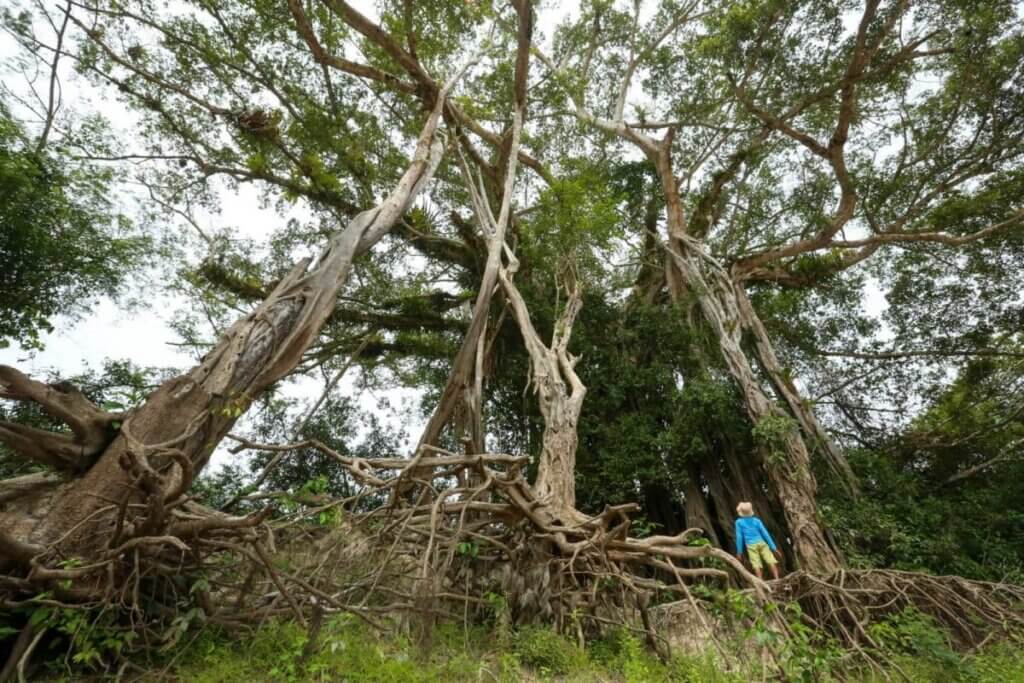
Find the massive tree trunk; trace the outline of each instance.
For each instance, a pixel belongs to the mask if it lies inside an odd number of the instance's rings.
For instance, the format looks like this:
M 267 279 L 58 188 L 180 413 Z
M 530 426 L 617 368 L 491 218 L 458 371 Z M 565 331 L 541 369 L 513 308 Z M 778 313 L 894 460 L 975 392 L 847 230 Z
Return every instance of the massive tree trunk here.
M 666 199 L 670 262 L 689 292 L 696 298 L 703 316 L 715 334 L 726 366 L 739 387 L 748 413 L 754 425 L 781 427 L 777 435 L 780 458 L 769 458 L 762 464 L 771 486 L 776 492 L 784 511 L 793 549 L 802 568 L 816 573 L 829 574 L 841 565 L 835 549 L 826 541 L 816 510 L 816 483 L 811 467 L 809 452 L 799 430 L 785 425 L 791 418 L 769 396 L 762 386 L 742 345 L 744 333 L 755 333 L 761 323 L 752 307 L 741 305 L 747 299 L 741 283 L 734 282 L 721 264 L 717 263 L 698 239 L 688 235 L 677 180 L 672 170 L 670 155 L 671 138 L 646 150 L 658 172 Z M 758 339 L 763 346 L 771 347 L 767 336 L 762 334 Z
M 793 549 L 802 568 L 819 573 L 830 573 L 839 567 L 838 557 L 826 539 L 817 516 L 816 503 L 816 482 L 812 471 L 808 449 L 796 426 L 786 424 L 791 419 L 764 391 L 741 345 L 743 333 L 753 325 L 752 311 L 740 311 L 734 284 L 714 269 L 709 269 L 707 277 L 699 260 L 709 258 L 695 245 L 686 246 L 677 234 L 673 259 L 700 303 L 703 314 L 715 331 L 727 367 L 740 388 L 747 411 L 755 425 L 773 425 L 779 427 L 775 437 L 781 458 L 769 457 L 762 466 L 782 505 L 790 532 Z
M 719 546 L 723 545 L 713 523 L 706 498 L 702 489 L 702 481 L 700 467 L 691 463 L 688 467 L 685 489 L 685 521 L 688 528 L 700 528 L 708 540 L 714 545 Z
M 731 550 L 734 542 L 734 523 L 736 515 L 735 510 L 738 501 L 726 486 L 720 463 L 717 458 L 707 459 L 701 463 L 701 474 L 708 487 L 709 497 L 722 542 Z
M 346 283 L 354 258 L 372 247 L 407 210 L 434 173 L 445 149 L 437 128 L 445 96 L 454 79 L 444 89 L 421 134 L 412 162 L 391 195 L 380 205 L 357 215 L 346 227 L 335 234 L 314 266 L 308 259 L 298 263 L 255 310 L 232 325 L 196 368 L 163 384 L 138 408 L 126 416 L 107 415 L 77 394 L 50 389 L 6 367 L 0 373 L 0 397 L 34 401 L 73 428 L 79 452 L 70 454 L 66 443 L 42 439 L 26 440 L 24 431 L 8 425 L 0 431 L 0 438 L 20 455 L 61 467 L 68 476 L 33 480 L 33 486 L 4 486 L 4 505 L 0 512 L 0 565 L 33 564 L 36 577 L 46 574 L 39 566 L 53 556 L 100 560 L 115 557 L 119 547 L 150 537 L 186 540 L 203 526 L 172 516 L 171 512 L 186 503 L 188 486 L 234 423 L 258 395 L 295 368 L 333 310 L 338 293 Z M 96 441 L 100 430 L 108 430 L 114 440 Z M 124 419 L 119 431 L 113 430 L 114 421 Z
M 774 418 L 784 429 L 779 435 L 782 458 L 762 458 L 759 464 L 783 508 L 793 550 L 802 568 L 827 574 L 839 566 L 838 556 L 827 540 L 816 515 L 816 483 L 810 465 L 810 454 L 800 433 L 795 427 L 785 428 L 787 413 L 774 403 L 762 386 L 742 346 L 743 332 L 756 326 L 761 328 L 759 347 L 763 355 L 776 358 L 752 305 L 741 306 L 738 292 L 743 287 L 734 283 L 703 252 L 703 247 L 677 230 L 671 237 L 667 267 L 670 292 L 675 300 L 680 298 L 684 287 L 695 295 L 703 315 L 715 332 L 723 358 L 730 373 L 740 388 L 747 413 L 755 425 Z M 723 509 L 716 498 L 716 511 L 724 534 L 731 535 L 731 530 L 720 515 L 733 513 Z M 730 462 L 734 469 L 738 463 Z

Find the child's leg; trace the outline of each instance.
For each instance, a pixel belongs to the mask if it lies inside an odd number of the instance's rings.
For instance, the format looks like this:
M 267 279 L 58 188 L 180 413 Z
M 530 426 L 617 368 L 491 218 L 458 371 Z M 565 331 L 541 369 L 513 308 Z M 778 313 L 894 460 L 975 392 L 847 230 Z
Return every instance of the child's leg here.
M 780 578 L 778 564 L 776 559 L 769 547 L 765 544 L 759 548 L 760 553 L 763 557 L 764 562 L 767 564 L 774 580 L 778 580 Z
M 747 555 L 751 566 L 755 574 L 759 579 L 763 578 L 762 561 L 763 563 L 760 544 L 755 544 L 755 545 L 748 547 Z

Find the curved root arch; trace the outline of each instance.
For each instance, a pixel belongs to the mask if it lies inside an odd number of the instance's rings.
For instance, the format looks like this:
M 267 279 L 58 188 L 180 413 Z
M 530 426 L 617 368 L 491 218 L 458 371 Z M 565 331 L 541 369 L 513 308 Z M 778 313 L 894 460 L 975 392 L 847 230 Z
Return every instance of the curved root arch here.
M 350 473 L 360 492 L 348 498 L 316 501 L 302 514 L 321 517 L 332 510 L 343 510 L 345 522 L 340 533 L 325 533 L 310 556 L 317 566 L 302 571 L 322 578 L 329 566 L 346 566 L 373 558 L 373 569 L 363 574 L 334 572 L 333 587 L 323 589 L 333 608 L 362 610 L 373 604 L 378 611 L 403 610 L 462 616 L 469 605 L 483 605 L 487 594 L 502 595 L 516 620 L 546 619 L 565 627 L 571 614 L 621 621 L 622 610 L 632 610 L 653 592 L 687 594 L 686 582 L 700 580 L 726 584 L 734 577 L 764 598 L 768 592 L 765 584 L 750 573 L 733 556 L 709 545 L 690 545 L 702 532 L 693 529 L 674 536 L 631 537 L 629 514 L 639 508 L 634 504 L 608 507 L 597 515 L 566 514 L 542 500 L 521 474 L 527 457 L 501 454 L 460 455 L 432 447 L 422 448 L 416 458 L 348 458 L 315 441 L 281 445 L 262 445 L 239 439 L 243 447 L 280 451 L 314 448 Z

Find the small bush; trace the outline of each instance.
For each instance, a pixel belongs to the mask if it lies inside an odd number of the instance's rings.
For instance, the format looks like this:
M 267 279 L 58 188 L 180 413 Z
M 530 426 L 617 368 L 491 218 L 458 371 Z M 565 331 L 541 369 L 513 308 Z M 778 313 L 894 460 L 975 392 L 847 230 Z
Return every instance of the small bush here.
M 932 661 L 944 666 L 957 667 L 962 660 L 951 648 L 948 641 L 948 634 L 929 616 L 912 607 L 869 626 L 869 633 L 882 647 L 893 653 L 910 655 Z
M 627 681 L 650 681 L 654 668 L 661 663 L 654 660 L 643 643 L 631 632 L 624 628 L 612 630 L 606 637 L 596 641 L 587 649 L 593 663 L 625 676 Z
M 514 649 L 519 661 L 523 664 L 533 668 L 542 674 L 564 675 L 585 663 L 585 654 L 576 646 L 563 637 L 551 630 L 546 628 L 528 626 L 521 629 L 515 634 Z

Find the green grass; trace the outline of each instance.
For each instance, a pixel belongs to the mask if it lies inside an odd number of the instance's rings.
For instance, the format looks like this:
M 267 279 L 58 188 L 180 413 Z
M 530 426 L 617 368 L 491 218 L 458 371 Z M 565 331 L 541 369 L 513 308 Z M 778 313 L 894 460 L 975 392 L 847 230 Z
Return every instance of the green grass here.
M 438 627 L 425 649 L 399 637 L 381 638 L 359 622 L 343 617 L 326 622 L 314 653 L 303 661 L 306 633 L 291 621 L 269 624 L 248 637 L 236 640 L 207 632 L 182 651 L 170 670 L 179 680 L 200 683 L 236 683 L 240 681 L 278 683 L 330 681 L 359 683 L 519 681 L 620 682 L 738 683 L 746 678 L 720 672 L 711 659 L 678 657 L 666 664 L 658 660 L 634 637 L 618 631 L 585 649 L 545 628 L 533 627 L 519 629 L 504 640 L 481 628 L 466 630 L 457 626 Z
M 429 645 L 424 648 L 398 636 L 381 637 L 355 619 L 340 617 L 326 622 L 316 649 L 306 661 L 301 660 L 306 646 L 306 633 L 292 622 L 270 623 L 247 638 L 235 639 L 206 632 L 182 652 L 170 670 L 179 680 L 200 683 L 298 683 L 326 681 L 359 683 L 444 682 L 474 682 L 563 681 L 567 683 L 738 683 L 759 678 L 759 672 L 724 672 L 710 655 L 702 657 L 676 656 L 666 664 L 656 659 L 635 635 L 621 629 L 588 644 L 586 650 L 545 628 L 527 627 L 503 636 L 479 627 L 466 630 L 454 624 L 436 628 Z M 974 655 L 950 657 L 950 653 L 911 646 L 908 651 L 891 653 L 892 661 L 913 683 L 1005 683 L 1024 680 L 1024 650 L 1014 643 L 1000 643 Z M 834 680 L 833 675 L 845 675 L 851 680 L 874 683 L 886 680 L 876 672 L 866 671 L 859 674 L 837 668 L 803 680 Z M 889 672 L 894 680 L 900 679 L 897 671 Z
M 345 615 L 326 620 L 314 647 L 308 647 L 306 630 L 290 620 L 274 621 L 251 633 L 230 635 L 209 628 L 186 636 L 178 647 L 146 664 L 135 663 L 164 682 L 215 683 L 314 683 L 490 682 L 505 683 L 553 681 L 572 683 L 737 683 L 761 679 L 761 671 L 725 672 L 710 652 L 703 656 L 676 656 L 666 663 L 654 656 L 634 633 L 625 629 L 612 630 L 581 648 L 573 641 L 542 627 L 465 627 L 460 624 L 442 624 L 433 630 L 428 641 L 416 643 L 399 635 L 381 635 L 356 618 Z M 901 674 L 914 683 L 1006 683 L 1024 680 L 1024 650 L 1017 641 L 993 644 L 976 654 L 960 655 L 949 649 L 943 632 L 919 612 L 907 611 L 872 625 L 873 636 L 882 644 L 893 666 L 889 673 L 892 680 L 902 680 Z M 879 683 L 887 679 L 875 671 L 844 668 L 841 653 L 820 651 L 809 645 L 789 645 L 790 664 L 786 680 L 825 682 L 840 678 L 861 683 Z M 65 674 L 49 680 L 103 680 Z M 754 640 L 734 644 L 745 651 L 754 646 Z
M 476 680 L 483 667 L 468 648 L 461 651 L 447 646 L 438 648 L 440 655 L 427 658 L 419 657 L 409 642 L 400 638 L 384 639 L 348 619 L 340 618 L 328 621 L 323 628 L 317 646 L 308 658 L 302 658 L 307 642 L 306 632 L 293 622 L 280 622 L 266 625 L 250 637 L 239 640 L 230 640 L 218 635 L 203 636 L 182 658 L 175 672 L 181 679 L 197 683 L 322 681 L 433 681 Z
M 1014 683 L 1024 680 L 1024 651 L 1018 643 L 1003 643 L 988 648 L 980 653 L 963 657 L 952 663 L 940 661 L 926 657 L 907 655 L 894 657 L 893 661 L 912 683 Z M 886 679 L 876 672 L 866 673 L 860 680 L 864 683 L 882 683 Z M 892 671 L 892 680 L 901 680 Z

